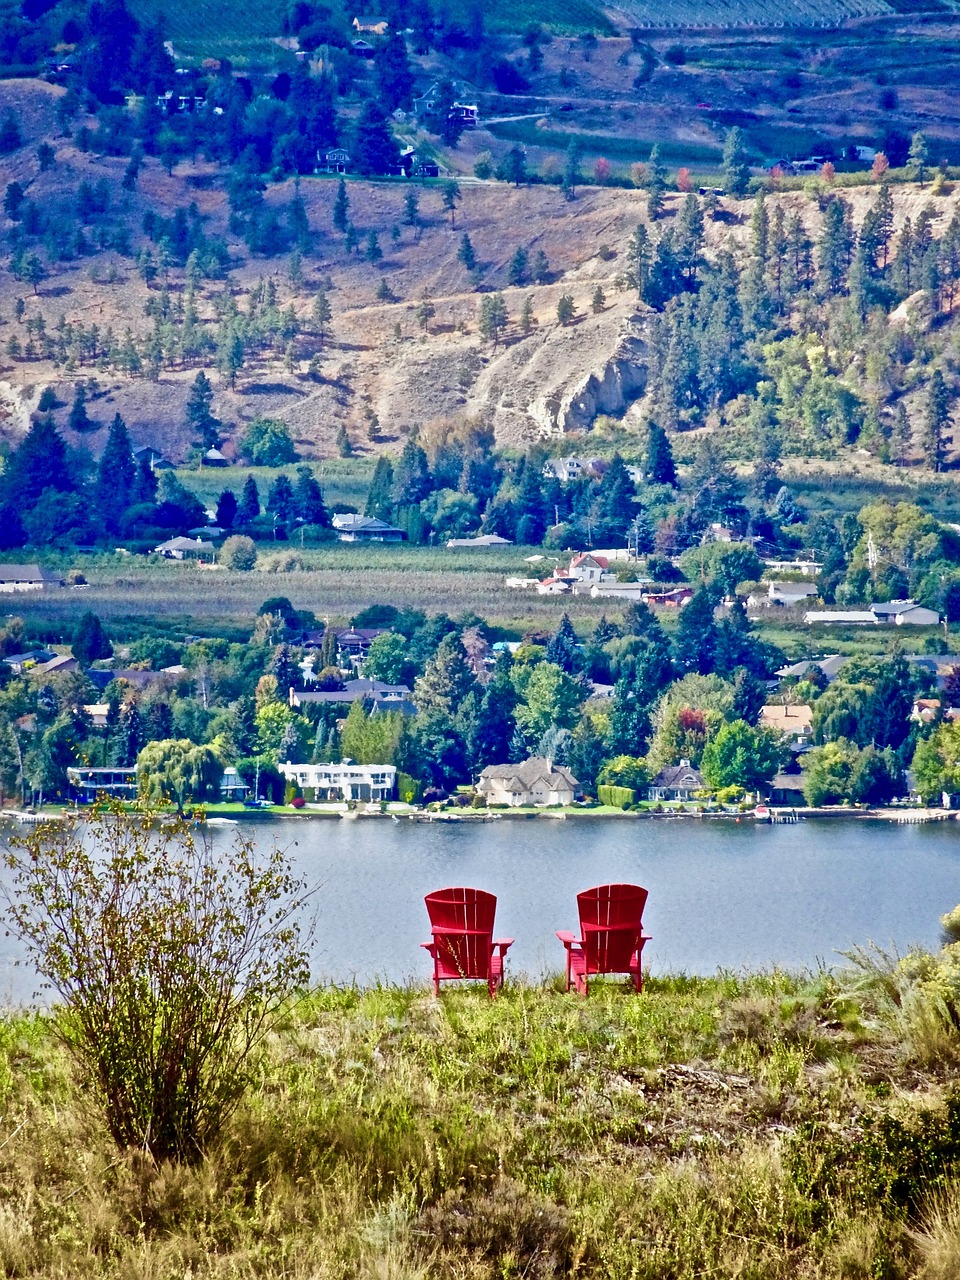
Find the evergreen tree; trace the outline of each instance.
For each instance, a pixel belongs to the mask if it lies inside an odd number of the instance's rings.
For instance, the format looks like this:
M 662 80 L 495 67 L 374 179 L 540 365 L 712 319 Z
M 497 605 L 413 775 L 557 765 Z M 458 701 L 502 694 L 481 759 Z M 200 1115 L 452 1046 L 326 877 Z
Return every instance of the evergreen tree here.
M 510 262 L 508 269 L 508 283 L 513 286 L 521 286 L 525 284 L 528 275 L 529 261 L 527 252 L 522 246 L 518 246 Z
M 219 496 L 217 503 L 215 520 L 217 526 L 225 530 L 231 530 L 237 520 L 239 507 L 236 497 L 232 489 L 224 489 Z
M 237 523 L 242 526 L 252 523 L 260 515 L 261 509 L 258 487 L 254 477 L 250 475 L 246 479 L 237 513 Z
M 451 633 L 442 639 L 434 655 L 426 664 L 423 675 L 415 682 L 414 701 L 420 716 L 436 714 L 454 717 L 475 685 L 475 678 L 467 663 L 461 639 L 459 633 Z
M 575 674 L 582 669 L 582 655 L 569 615 L 565 612 L 562 616 L 558 629 L 547 647 L 546 660 L 556 665 L 569 674 Z
M 506 763 L 509 759 L 511 742 L 516 728 L 514 714 L 517 698 L 509 673 L 509 659 L 498 659 L 493 676 L 472 715 L 461 715 L 460 720 L 474 776 L 489 765 Z M 466 701 L 470 702 L 474 695 L 470 695 Z
M 97 498 L 101 513 L 107 522 L 114 527 L 120 515 L 133 501 L 137 473 L 127 429 L 121 416 L 116 414 L 110 428 L 107 441 L 98 464 L 96 487 Z
M 629 270 L 640 301 L 646 301 L 649 276 L 651 252 L 649 238 L 646 228 L 642 223 L 638 224 L 629 244 L 628 253 Z
M 90 429 L 92 425 L 87 413 L 86 404 L 86 393 L 82 383 L 77 383 L 75 389 L 75 393 L 68 419 L 69 428 L 74 432 L 82 433 Z
M 550 266 L 546 253 L 540 248 L 534 256 L 531 268 L 531 274 L 535 283 L 540 284 L 545 284 L 549 282 L 550 278 Z
M 197 375 L 191 386 L 186 408 L 187 422 L 193 433 L 193 443 L 204 451 L 218 447 L 220 421 L 212 415 L 213 387 L 202 369 Z
M 574 730 L 567 751 L 567 765 L 579 782 L 585 794 L 591 795 L 595 793 L 597 778 L 607 754 L 603 740 L 597 731 L 592 718 L 588 715 L 584 715 Z
M 60 492 L 69 492 L 74 488 L 67 462 L 66 446 L 51 417 L 47 415 L 33 420 L 24 439 L 8 459 L 0 483 L 8 503 L 23 511 L 32 509 L 43 490 L 50 489 Z
M 475 270 L 477 263 L 477 259 L 469 236 L 465 231 L 462 235 L 457 255 L 458 261 L 469 271 Z
M 749 170 L 744 135 L 739 127 L 734 127 L 728 133 L 724 145 L 722 159 L 722 169 L 724 185 L 727 193 L 736 196 L 741 196 L 746 193 L 749 179 Z
M 676 660 L 683 671 L 709 674 L 713 669 L 718 636 L 717 624 L 714 617 L 715 603 L 712 593 L 708 588 L 702 586 L 680 611 L 675 639 Z
M 677 482 L 677 477 L 671 445 L 665 431 L 656 422 L 650 421 L 648 429 L 648 440 L 644 466 L 645 475 L 651 483 L 675 486 Z
M 911 441 L 911 435 L 910 426 L 905 405 L 901 399 L 896 408 L 890 438 L 890 453 L 891 461 L 897 466 L 903 466 L 908 455 Z
M 910 144 L 908 156 L 907 167 L 911 179 L 922 184 L 925 180 L 927 168 L 929 164 L 929 145 L 923 132 L 918 131 L 913 134 Z
M 599 485 L 597 497 L 596 510 L 598 524 L 596 535 L 603 546 L 609 540 L 619 540 L 625 538 L 627 531 L 639 514 L 639 510 L 635 501 L 636 490 L 621 456 L 616 452 Z
M 644 754 L 650 733 L 650 706 L 646 689 L 631 671 L 616 682 L 613 696 L 606 745 L 608 756 L 627 755 L 635 757 Z
M 399 164 L 399 149 L 393 135 L 384 107 L 374 99 L 366 99 L 355 126 L 351 150 L 354 165 L 358 173 L 364 176 L 382 175 L 394 172 Z
M 936 473 L 941 471 L 944 465 L 946 448 L 945 434 L 950 423 L 950 395 L 941 371 L 937 369 L 934 373 L 927 390 L 924 403 L 922 423 L 922 437 L 925 455 L 928 463 Z
M 339 181 L 333 207 L 332 220 L 333 227 L 342 234 L 346 234 L 347 230 L 350 225 L 349 200 L 345 180 L 341 177 Z
M 306 524 L 322 528 L 329 528 L 331 521 L 325 505 L 322 489 L 310 467 L 302 464 L 296 469 L 295 504 L 297 516 Z
M 293 486 L 290 480 L 285 474 L 281 473 L 273 482 L 269 490 L 266 507 L 267 511 L 275 517 L 275 522 L 284 525 L 289 524 L 294 518 L 296 511 L 296 501 Z
M 516 504 L 517 517 L 516 526 L 516 541 L 525 545 L 538 546 L 542 543 L 549 521 L 549 517 L 543 493 L 542 477 L 537 467 L 528 464 L 524 469 Z
M 392 500 L 395 506 L 417 505 L 432 492 L 433 484 L 425 451 L 412 439 L 408 439 L 395 467 L 392 494 Z
M 823 225 L 818 248 L 818 271 L 821 290 L 826 297 L 832 297 L 841 291 L 845 283 L 852 246 L 848 207 L 838 196 L 828 202 L 824 214 Z
M 113 646 L 98 616 L 88 611 L 80 617 L 72 642 L 72 653 L 82 667 L 88 667 L 92 662 L 111 657 L 113 653 Z
M 651 151 L 647 167 L 648 215 L 651 221 L 656 221 L 662 212 L 664 201 L 664 192 L 666 188 L 666 169 L 662 161 L 659 144 L 654 144 Z
M 393 520 L 393 504 L 392 495 L 394 475 L 390 459 L 384 455 L 380 455 L 377 460 L 367 497 L 364 513 L 368 517 L 376 518 L 389 523 Z

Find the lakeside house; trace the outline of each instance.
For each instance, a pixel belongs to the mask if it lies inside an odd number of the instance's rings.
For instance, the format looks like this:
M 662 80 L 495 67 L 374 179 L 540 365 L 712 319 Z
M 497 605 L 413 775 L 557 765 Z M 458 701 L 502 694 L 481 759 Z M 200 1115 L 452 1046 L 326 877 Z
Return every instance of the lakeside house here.
M 348 760 L 338 763 L 299 764 L 281 763 L 277 767 L 286 780 L 300 787 L 306 800 L 310 802 L 389 801 L 395 797 L 397 771 L 395 766 L 383 764 L 361 765 Z
M 0 593 L 15 593 L 40 591 L 49 587 L 64 587 L 64 579 L 60 574 L 44 569 L 38 564 L 26 564 L 8 563 L 0 565 Z
M 648 799 L 655 802 L 668 801 L 689 801 L 695 793 L 704 789 L 705 782 L 700 770 L 692 766 L 688 760 L 681 760 L 679 764 L 662 769 L 650 782 L 647 793 Z
M 521 763 L 489 766 L 482 771 L 476 789 L 489 805 L 503 805 L 512 807 L 531 806 L 572 805 L 580 794 L 580 783 L 567 768 L 542 757 L 531 757 Z
M 93 803 L 101 796 L 128 801 L 135 800 L 138 794 L 137 771 L 135 767 L 96 767 L 79 766 L 67 768 L 66 773 L 72 798 L 81 803 Z M 223 770 L 218 793 L 221 801 L 240 801 L 247 797 L 250 789 L 243 781 L 235 768 L 229 767 Z M 99 706 L 94 706 L 88 710 L 99 710 Z

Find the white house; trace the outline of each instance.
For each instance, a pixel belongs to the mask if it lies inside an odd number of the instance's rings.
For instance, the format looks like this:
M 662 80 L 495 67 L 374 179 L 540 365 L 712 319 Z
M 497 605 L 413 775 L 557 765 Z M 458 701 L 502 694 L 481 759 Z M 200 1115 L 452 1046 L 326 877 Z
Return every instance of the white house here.
M 577 479 L 584 472 L 584 464 L 581 459 L 574 457 L 548 459 L 543 468 L 543 475 L 547 478 L 555 478 L 565 483 Z
M 305 799 L 318 802 L 359 800 L 364 801 L 387 801 L 394 798 L 396 786 L 396 766 L 379 764 L 363 765 L 346 760 L 341 763 L 295 764 L 287 762 L 277 766 L 284 778 L 302 788 Z
M 354 513 L 338 513 L 333 516 L 332 524 L 340 542 L 401 542 L 406 536 L 403 531 L 373 517 L 367 517 Z
M 816 576 L 824 566 L 813 556 L 802 556 L 796 559 L 773 559 L 764 561 L 765 570 L 776 573 L 795 572 Z
M 537 584 L 536 589 L 537 593 L 543 595 L 557 595 L 569 593 L 571 589 L 571 583 L 563 578 L 557 577 L 552 577 L 542 581 Z
M 612 576 L 609 571 L 609 562 L 605 557 L 586 552 L 576 554 L 572 557 L 567 572 L 565 576 L 574 579 L 578 582 L 589 584 L 597 583 L 609 580 Z
M 909 600 L 897 600 L 871 605 L 871 611 L 879 622 L 887 624 L 929 626 L 939 625 L 941 619 L 939 613 Z
M 631 582 L 604 581 L 590 586 L 589 594 L 593 598 L 609 597 L 629 601 L 641 601 L 649 591 L 652 579 L 647 578 Z
M 213 544 L 205 541 L 199 537 L 195 540 L 185 537 L 174 537 L 154 547 L 154 552 L 166 558 L 180 560 L 194 556 L 201 556 L 209 554 L 212 559 L 216 551 Z
M 478 793 L 485 798 L 488 804 L 499 804 L 513 807 L 528 806 L 572 805 L 580 792 L 580 784 L 569 770 L 544 758 L 532 757 L 520 763 L 489 766 L 482 771 L 477 786 Z
M 748 607 L 767 607 L 776 606 L 789 607 L 797 605 L 807 599 L 818 596 L 818 586 L 812 582 L 779 581 L 775 580 L 768 583 L 766 593 L 753 592 L 747 599 Z
M 446 543 L 446 548 L 478 548 L 499 547 L 512 545 L 511 540 L 507 539 L 495 534 L 484 534 L 469 538 L 459 538 L 449 539 Z
M 37 564 L 18 564 L 11 563 L 0 565 L 0 593 L 14 593 L 38 591 L 51 586 L 63 587 L 63 580 L 60 575 L 44 569 Z

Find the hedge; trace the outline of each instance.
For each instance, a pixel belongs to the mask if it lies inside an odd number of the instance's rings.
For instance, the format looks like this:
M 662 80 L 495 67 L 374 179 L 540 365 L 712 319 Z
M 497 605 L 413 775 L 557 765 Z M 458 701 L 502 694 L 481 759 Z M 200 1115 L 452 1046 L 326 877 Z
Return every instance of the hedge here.
M 626 805 L 636 803 L 636 791 L 631 788 L 612 785 L 600 784 L 597 790 L 599 800 L 601 804 L 618 808 L 622 808 Z

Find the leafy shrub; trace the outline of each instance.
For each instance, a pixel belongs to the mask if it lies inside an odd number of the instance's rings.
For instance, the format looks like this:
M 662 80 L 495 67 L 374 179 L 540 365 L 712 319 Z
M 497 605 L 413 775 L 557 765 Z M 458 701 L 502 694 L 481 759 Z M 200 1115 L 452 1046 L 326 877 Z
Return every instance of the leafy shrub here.
M 96 810 L 81 831 L 72 824 L 47 824 L 9 841 L 6 862 L 13 878 L 8 920 L 33 965 L 59 996 L 58 1028 L 119 1149 L 145 1149 L 156 1159 L 198 1160 L 216 1137 L 248 1086 L 259 1047 L 274 1027 L 282 1004 L 310 975 L 296 915 L 304 887 L 292 877 L 285 855 L 276 848 L 259 858 L 253 845 L 239 836 L 231 852 L 212 852 L 185 821 L 159 827 L 148 812 L 130 816 L 118 809 Z
M 636 793 L 632 788 L 602 784 L 598 788 L 598 798 L 603 805 L 620 808 L 625 808 L 636 801 Z
M 262 417 L 258 417 L 249 424 L 241 439 L 241 449 L 245 457 L 254 465 L 273 467 L 279 467 L 296 461 L 297 455 L 287 425 L 280 420 Z
M 256 545 L 250 537 L 243 535 L 232 535 L 225 540 L 219 554 L 219 563 L 226 568 L 241 571 L 249 571 L 255 568 L 257 557 Z

